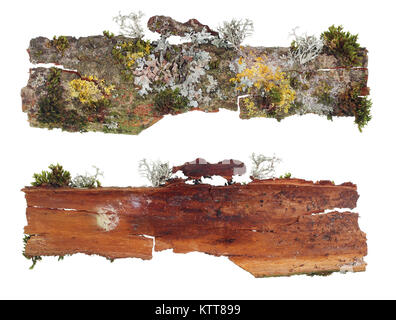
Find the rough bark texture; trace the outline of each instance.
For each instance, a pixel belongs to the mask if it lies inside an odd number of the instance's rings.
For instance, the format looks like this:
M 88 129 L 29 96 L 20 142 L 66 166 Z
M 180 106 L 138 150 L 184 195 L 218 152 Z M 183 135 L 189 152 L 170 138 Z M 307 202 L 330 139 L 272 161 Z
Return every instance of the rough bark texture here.
M 209 177 L 215 175 L 220 176 L 228 180 L 232 180 L 232 177 L 238 175 L 242 175 L 246 173 L 246 167 L 244 163 L 238 160 L 224 160 L 216 164 L 212 164 L 201 158 L 199 158 L 193 161 L 188 162 L 183 165 L 174 167 L 173 168 L 172 172 L 175 173 L 180 170 L 186 176 L 190 179 L 199 179 L 203 177 Z
M 136 134 L 156 123 L 166 114 L 176 114 L 193 110 L 213 112 L 223 108 L 240 112 L 240 117 L 244 119 L 255 117 L 273 117 L 279 120 L 289 115 L 313 113 L 329 117 L 338 116 L 357 116 L 361 107 L 358 95 L 368 95 L 367 80 L 367 50 L 363 48 L 358 52 L 362 60 L 360 67 L 345 66 L 337 57 L 324 52 L 308 63 L 300 65 L 291 59 L 290 48 L 243 47 L 237 50 L 220 43 L 217 33 L 193 19 L 183 24 L 166 17 L 156 16 L 149 19 L 149 27 L 155 31 L 184 35 L 185 31 L 197 32 L 195 41 L 177 45 L 159 41 L 150 43 L 121 36 L 93 36 L 77 38 L 67 37 L 55 40 L 39 37 L 31 39 L 28 51 L 32 64 L 49 63 L 62 66 L 54 77 L 54 69 L 39 67 L 30 68 L 30 76 L 27 86 L 22 89 L 22 109 L 27 113 L 30 124 L 35 127 L 56 128 L 71 131 L 102 131 L 106 132 Z M 258 59 L 278 77 L 283 72 L 286 80 L 282 85 L 296 93 L 286 105 L 278 105 L 283 98 L 279 96 L 280 84 L 275 85 L 279 90 L 257 93 L 248 100 L 237 98 L 247 93 L 236 90 L 236 84 L 230 81 L 247 68 L 254 68 Z M 72 80 L 80 81 L 79 94 L 71 91 L 70 86 Z M 210 38 L 198 38 L 204 27 L 208 30 Z
M 252 182 L 246 185 L 235 184 L 227 186 L 191 185 L 179 180 L 173 181 L 162 187 L 152 188 L 110 188 L 82 189 L 64 188 L 56 189 L 28 187 L 22 190 L 26 193 L 28 224 L 25 228 L 25 233 L 31 235 L 26 247 L 26 256 L 65 255 L 79 252 L 102 255 L 110 259 L 130 257 L 148 259 L 152 257 L 153 240 L 149 237 L 155 237 L 154 251 L 170 249 L 178 253 L 197 251 L 217 256 L 224 256 L 257 277 L 311 273 L 320 274 L 337 271 L 365 271 L 363 258 L 367 253 L 366 236 L 358 227 L 358 214 L 349 212 L 323 212 L 337 208 L 355 208 L 358 197 L 356 186 L 350 183 L 334 186 L 329 180 L 316 183 L 297 179 L 271 179 Z

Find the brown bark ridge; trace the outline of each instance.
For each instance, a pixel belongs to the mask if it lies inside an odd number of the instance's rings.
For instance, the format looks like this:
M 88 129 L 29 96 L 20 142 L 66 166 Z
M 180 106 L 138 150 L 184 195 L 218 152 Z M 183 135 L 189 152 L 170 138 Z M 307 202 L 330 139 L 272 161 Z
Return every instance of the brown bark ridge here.
M 190 179 L 199 179 L 203 177 L 208 177 L 216 175 L 220 176 L 228 180 L 232 180 L 233 175 L 242 175 L 246 173 L 246 167 L 244 163 L 238 160 L 231 159 L 222 161 L 215 164 L 212 164 L 201 158 L 197 158 L 196 160 L 189 162 L 185 163 L 184 165 L 173 167 L 173 174 L 180 170 L 186 176 Z
M 111 259 L 133 257 L 144 259 L 152 259 L 152 248 L 156 251 L 171 249 L 178 254 L 196 251 L 217 256 L 225 256 L 239 266 L 257 277 L 274 276 L 284 276 L 296 274 L 324 274 L 337 271 L 364 271 L 366 265 L 362 258 L 367 254 L 366 236 L 358 227 L 358 213 L 330 211 L 336 208 L 355 208 L 358 197 L 356 186 L 350 183 L 335 185 L 328 181 L 314 182 L 297 179 L 281 179 L 255 180 L 245 185 L 214 186 L 205 184 L 190 185 L 179 179 L 172 181 L 161 187 L 98 188 L 94 189 L 50 188 L 27 187 L 23 189 L 27 203 L 27 225 L 24 232 L 30 236 L 25 249 L 26 256 L 61 256 L 74 253 L 97 254 Z

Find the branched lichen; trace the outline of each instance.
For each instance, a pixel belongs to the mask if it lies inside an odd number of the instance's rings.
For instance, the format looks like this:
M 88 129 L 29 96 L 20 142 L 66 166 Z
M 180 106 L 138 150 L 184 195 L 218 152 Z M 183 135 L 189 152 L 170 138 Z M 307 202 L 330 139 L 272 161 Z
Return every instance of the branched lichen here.
M 98 167 L 93 166 L 96 172 L 93 175 L 91 174 L 86 173 L 83 175 L 80 174 L 73 178 L 71 182 L 71 186 L 77 188 L 96 188 L 101 187 L 101 183 L 98 179 L 99 176 L 103 176 L 103 172 L 100 171 Z
M 133 38 L 138 38 L 140 39 L 144 37 L 144 31 L 143 27 L 141 23 L 141 20 L 144 15 L 145 14 L 140 11 L 138 13 L 132 12 L 126 15 L 122 15 L 120 12 L 118 16 L 117 16 L 112 19 L 119 25 L 120 29 L 122 35 Z
M 323 43 L 322 39 L 319 39 L 313 35 L 306 35 L 308 34 L 300 35 L 296 33 L 297 27 L 292 30 L 291 36 L 294 38 L 291 44 L 290 51 L 293 60 L 298 63 L 302 65 L 316 58 L 321 52 L 323 48 Z
M 153 187 L 157 187 L 163 184 L 172 177 L 172 169 L 167 161 L 165 163 L 158 161 L 149 163 L 146 159 L 142 159 L 139 163 L 139 170 L 141 175 L 150 181 L 150 182 Z
M 257 154 L 257 156 L 254 152 L 251 156 L 252 163 L 251 176 L 255 179 L 266 179 L 273 178 L 275 173 L 275 168 L 276 164 L 280 162 L 280 159 L 274 156 L 272 157 L 268 157 L 262 154 Z
M 221 38 L 229 42 L 235 49 L 239 49 L 240 46 L 245 39 L 253 33 L 254 29 L 253 22 L 249 19 L 241 20 L 243 19 L 233 19 L 230 21 L 224 21 L 222 25 L 218 29 L 219 35 L 220 33 Z

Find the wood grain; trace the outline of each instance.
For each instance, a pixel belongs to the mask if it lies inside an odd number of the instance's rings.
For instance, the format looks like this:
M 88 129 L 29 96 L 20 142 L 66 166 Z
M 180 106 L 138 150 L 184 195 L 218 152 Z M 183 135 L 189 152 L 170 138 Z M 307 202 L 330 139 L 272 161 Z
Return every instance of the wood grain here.
M 255 180 L 245 185 L 213 186 L 205 184 L 191 185 L 182 180 L 175 180 L 162 187 L 152 188 L 107 188 L 85 189 L 62 188 L 56 189 L 28 187 L 24 189 L 27 202 L 27 223 L 25 233 L 31 235 L 26 247 L 26 254 L 30 256 L 61 255 L 77 253 L 98 254 L 111 259 L 130 257 L 151 259 L 154 244 L 150 236 L 155 238 L 155 251 L 170 249 L 178 253 L 198 251 L 217 256 L 226 256 L 236 264 L 258 277 L 304 273 L 319 273 L 337 271 L 362 271 L 366 268 L 363 258 L 367 253 L 366 236 L 358 227 L 358 213 L 330 211 L 336 208 L 355 208 L 358 197 L 356 186 L 350 183 L 335 185 L 328 181 L 314 182 L 297 179 Z M 105 229 L 106 223 L 111 223 L 111 228 Z

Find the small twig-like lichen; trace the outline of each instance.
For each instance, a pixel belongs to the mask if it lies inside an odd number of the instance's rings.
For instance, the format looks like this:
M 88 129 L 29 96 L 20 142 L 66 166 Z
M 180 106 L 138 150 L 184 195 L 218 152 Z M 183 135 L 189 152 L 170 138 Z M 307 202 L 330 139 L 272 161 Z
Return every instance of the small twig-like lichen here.
M 87 173 L 84 174 L 86 175 L 78 175 L 72 179 L 71 186 L 77 188 L 91 188 L 100 187 L 101 185 L 100 181 L 98 179 L 99 175 L 103 177 L 103 172 L 100 171 L 98 167 L 92 166 L 96 170 L 95 174 L 91 175 Z
M 251 157 L 252 163 L 252 165 L 251 176 L 256 179 L 267 179 L 272 178 L 274 177 L 275 169 L 275 165 L 281 161 L 280 159 L 274 156 L 273 157 L 269 157 L 265 156 L 265 155 L 252 153 Z
M 132 12 L 127 15 L 122 15 L 120 12 L 118 16 L 117 16 L 112 19 L 119 25 L 120 29 L 122 35 L 133 38 L 140 38 L 140 39 L 144 37 L 144 31 L 143 27 L 141 23 L 141 20 L 144 15 L 145 14 L 140 11 L 137 13 Z
M 172 177 L 172 170 L 168 162 L 163 163 L 159 161 L 153 162 L 148 163 L 146 159 L 142 159 L 139 163 L 139 168 L 140 174 L 144 177 L 149 180 L 153 187 L 157 187 L 163 184 Z
M 290 48 L 290 52 L 293 60 L 298 63 L 302 65 L 316 58 L 321 52 L 323 48 L 323 43 L 322 39 L 318 39 L 317 36 L 304 34 L 305 35 L 299 35 L 295 32 L 299 27 L 295 27 L 290 34 L 293 38 L 293 40 Z
M 241 20 L 243 19 L 233 19 L 230 21 L 224 21 L 222 25 L 218 27 L 218 31 L 221 37 L 230 43 L 234 48 L 239 49 L 240 44 L 249 36 L 253 34 L 254 28 L 253 22 L 249 19 Z

